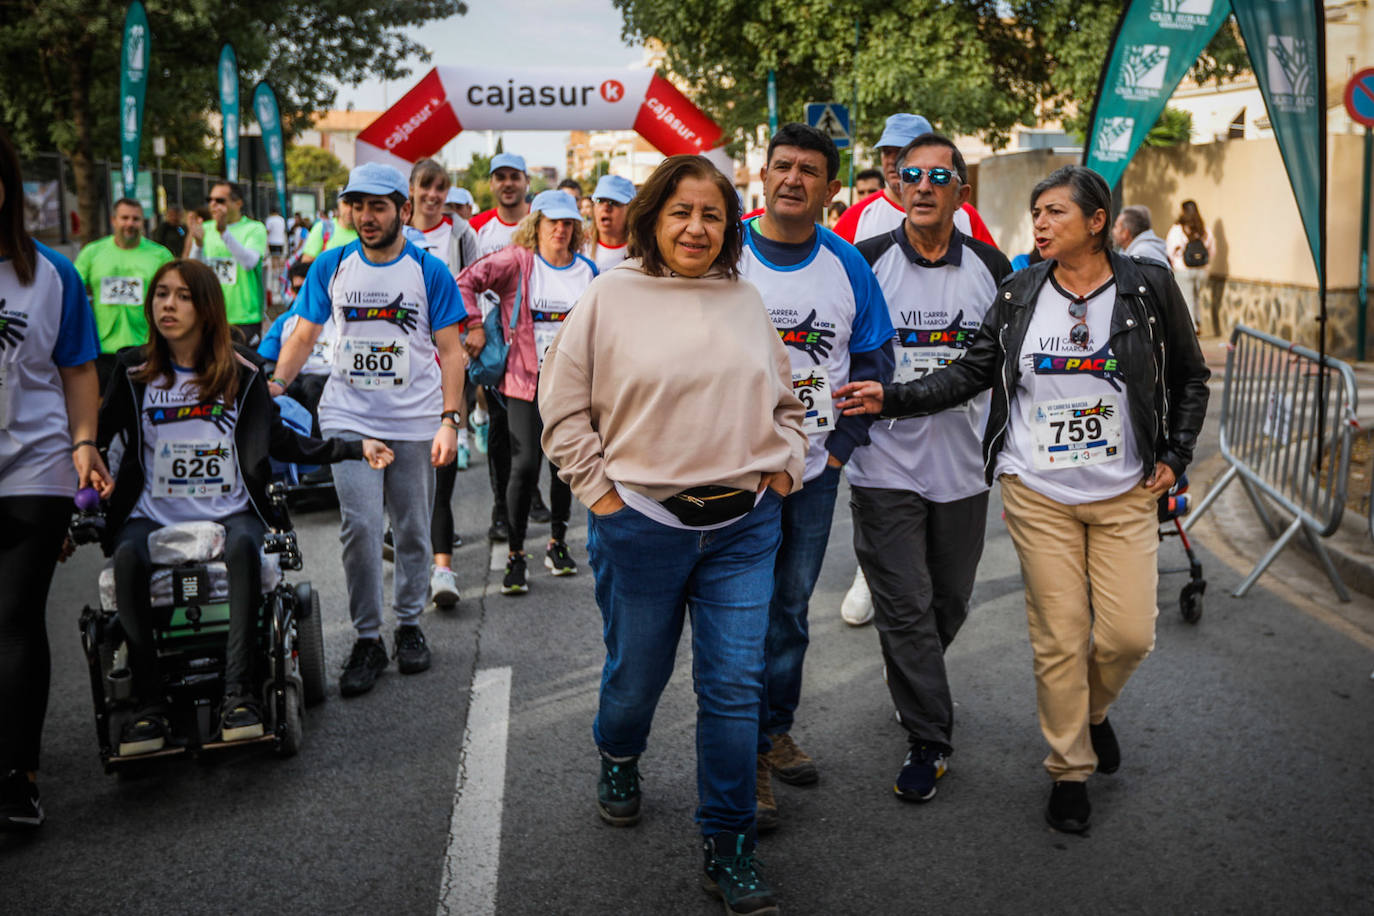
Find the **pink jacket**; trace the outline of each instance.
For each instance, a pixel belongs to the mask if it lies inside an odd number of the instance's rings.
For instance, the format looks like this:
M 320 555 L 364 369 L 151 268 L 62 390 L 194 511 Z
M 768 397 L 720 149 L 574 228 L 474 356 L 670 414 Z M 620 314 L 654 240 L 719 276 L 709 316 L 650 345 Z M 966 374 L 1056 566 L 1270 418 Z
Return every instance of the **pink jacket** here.
M 482 313 L 477 300 L 478 294 L 489 290 L 499 296 L 503 330 L 509 330 L 512 309 L 519 303 L 520 311 L 507 358 L 505 377 L 498 389 L 504 395 L 531 402 L 536 398 L 539 369 L 534 337 L 534 327 L 529 305 L 534 255 L 529 249 L 516 245 L 509 245 L 471 264 L 458 275 L 457 282 L 465 309 L 471 320 L 469 329 L 482 321 Z

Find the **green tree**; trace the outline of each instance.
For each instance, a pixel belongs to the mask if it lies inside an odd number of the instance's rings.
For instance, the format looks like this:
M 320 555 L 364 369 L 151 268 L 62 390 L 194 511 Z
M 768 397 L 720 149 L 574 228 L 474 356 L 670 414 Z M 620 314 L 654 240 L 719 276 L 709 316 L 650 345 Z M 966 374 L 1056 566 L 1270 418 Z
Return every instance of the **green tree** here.
M 462 0 L 179 0 L 146 0 L 151 36 L 150 74 L 145 104 L 143 161 L 150 160 L 152 136 L 167 138 L 166 165 L 220 171 L 206 116 L 218 110 L 216 71 L 220 47 L 226 41 L 235 45 L 240 67 L 241 109 L 248 118 L 252 88 L 259 79 L 268 78 L 276 91 L 288 138 L 304 127 L 314 113 L 332 107 L 338 85 L 355 84 L 370 77 L 396 79 L 407 75 L 406 56 L 428 60 L 428 51 L 406 35 L 406 30 L 436 19 L 467 12 Z M 95 160 L 119 157 L 118 122 L 119 57 L 126 4 L 100 0 L 0 0 L 0 117 L 21 149 L 29 152 L 54 147 L 71 158 L 83 231 L 93 231 L 98 204 Z
M 470 162 L 465 169 L 460 169 L 457 184 L 467 188 L 474 198 L 474 212 L 481 212 L 494 206 L 495 198 L 491 192 L 489 178 L 491 157 L 474 152 Z
M 1119 0 L 899 0 L 895 3 L 875 0 L 611 0 L 624 18 L 622 34 L 627 41 L 661 40 L 667 52 L 667 69 L 685 82 L 697 102 L 737 143 L 767 119 L 766 87 L 768 71 L 776 72 L 780 119 L 800 119 L 805 101 L 835 100 L 848 103 L 857 91 L 858 111 L 851 114 L 853 133 L 865 145 L 876 141 L 886 114 L 908 110 L 925 115 L 943 132 L 977 134 L 996 147 L 1006 144 L 1013 126 L 1061 116 L 1073 131 L 1087 118 L 1111 32 L 1122 7 Z M 1247 66 L 1234 29 L 1227 27 L 1207 49 L 1192 74 L 1198 80 L 1237 73 Z
M 1143 142 L 1146 146 L 1169 147 L 1184 145 L 1190 141 L 1192 130 L 1192 116 L 1190 112 L 1172 107 L 1166 107 L 1153 127 L 1147 134 Z
M 334 154 L 322 148 L 307 146 L 291 146 L 286 153 L 287 180 L 290 185 L 324 185 L 326 200 L 333 200 L 337 195 L 337 191 L 347 185 L 348 171 Z

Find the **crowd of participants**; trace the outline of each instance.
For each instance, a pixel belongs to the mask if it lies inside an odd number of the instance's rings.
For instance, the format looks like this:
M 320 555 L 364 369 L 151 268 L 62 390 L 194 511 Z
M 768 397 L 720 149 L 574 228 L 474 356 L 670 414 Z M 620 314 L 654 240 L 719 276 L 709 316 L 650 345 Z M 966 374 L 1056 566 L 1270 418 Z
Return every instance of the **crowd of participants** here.
M 827 549 L 841 474 L 847 475 L 858 571 L 839 612 L 850 625 L 875 624 L 890 697 L 907 740 L 893 752 L 899 801 L 930 802 L 956 748 L 945 653 L 968 617 L 994 481 L 1021 566 L 1050 791 L 1043 816 L 1056 829 L 1082 833 L 1090 823 L 1087 777 L 1116 771 L 1122 755 L 1107 712 L 1155 641 L 1156 505 L 1189 464 L 1208 396 L 1191 303 L 1172 276 L 1211 252 L 1195 208 L 1180 215 L 1180 239 L 1159 240 L 1142 207 L 1113 216 L 1109 189 L 1096 173 L 1071 165 L 1046 176 L 1028 201 L 1036 248 L 1015 272 L 976 211 L 960 150 L 916 114 L 890 116 L 852 206 L 837 206 L 839 154 L 825 134 L 793 122 L 772 136 L 762 173 L 763 207 L 746 214 L 731 182 L 702 157 L 670 156 L 641 187 L 608 175 L 585 198 L 575 182 L 531 196 L 525 160 L 507 152 L 490 160 L 491 210 L 473 215 L 473 198 L 430 159 L 408 175 L 371 163 L 352 170 L 335 215 L 297 233 L 249 219 L 234 183 L 215 184 L 206 213 L 148 240 L 137 201 L 116 202 L 110 236 L 83 248 L 74 265 L 23 232 L 17 156 L 0 141 L 0 567 L 13 588 L 0 603 L 0 816 L 10 828 L 42 823 L 36 779 L 49 669 L 43 610 L 78 485 L 100 492 L 139 709 L 120 735 L 120 754 L 154 752 L 172 738 L 151 641 L 146 535 L 178 521 L 216 519 L 226 527 L 232 611 L 220 729 L 225 740 L 262 734 L 264 717 L 246 677 L 260 548 L 273 511 L 265 498 L 267 457 L 325 465 L 339 499 L 343 571 L 356 640 L 338 682 L 342 696 L 366 694 L 393 660 L 406 675 L 432 666 L 421 611 L 458 605 L 452 494 L 474 446 L 486 453 L 492 504 L 489 540 L 508 544 L 501 594 L 528 594 L 530 518 L 551 524 L 542 566 L 555 577 L 579 572 L 567 539 L 573 496 L 588 508 L 586 549 L 607 649 L 593 736 L 600 758 L 595 807 L 606 824 L 629 828 L 642 817 L 641 758 L 687 615 L 691 618 L 704 885 L 733 913 L 776 913 L 779 902 L 753 857 L 757 837 L 783 823 L 772 781 L 814 785 L 821 769 L 796 740 L 811 599 Z M 214 444 L 238 454 L 239 476 L 217 497 L 168 497 L 157 445 L 168 440 Z M 282 261 L 290 307 L 264 333 L 264 258 Z M 288 396 L 311 411 L 311 436 L 286 429 L 272 399 Z M 391 652 L 384 641 L 384 554 L 395 564 Z

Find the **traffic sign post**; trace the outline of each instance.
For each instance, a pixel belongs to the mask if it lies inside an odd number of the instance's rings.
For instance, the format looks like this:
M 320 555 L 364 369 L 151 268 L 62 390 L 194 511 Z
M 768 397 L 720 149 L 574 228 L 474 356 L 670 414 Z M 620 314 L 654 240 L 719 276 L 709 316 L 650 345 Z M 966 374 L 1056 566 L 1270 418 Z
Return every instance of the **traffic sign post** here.
M 1371 182 L 1371 168 L 1374 163 L 1374 74 L 1374 68 L 1367 68 L 1355 74 L 1347 85 L 1344 98 L 1346 110 L 1351 119 L 1365 126 L 1364 136 L 1360 247 L 1360 277 L 1358 291 L 1357 337 L 1357 353 L 1360 360 L 1366 359 L 1369 246 Z
M 839 150 L 850 146 L 849 115 L 849 107 L 833 102 L 822 102 L 820 103 L 806 103 L 805 114 L 807 124 L 820 130 L 832 139 Z

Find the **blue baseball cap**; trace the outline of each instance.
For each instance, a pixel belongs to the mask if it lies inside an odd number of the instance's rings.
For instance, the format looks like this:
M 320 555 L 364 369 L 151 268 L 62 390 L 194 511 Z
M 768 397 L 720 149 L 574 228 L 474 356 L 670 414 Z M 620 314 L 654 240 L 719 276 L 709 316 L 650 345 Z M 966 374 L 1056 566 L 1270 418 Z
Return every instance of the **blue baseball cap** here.
M 446 198 L 446 203 L 458 205 L 474 205 L 475 203 L 471 194 L 466 188 L 458 187 L 451 187 Z
M 577 202 L 568 194 L 563 191 L 555 189 L 543 191 L 536 195 L 531 205 L 532 211 L 540 213 L 546 218 L 556 220 L 570 219 L 581 221 L 581 216 L 577 208 Z
M 339 198 L 355 194 L 385 196 L 395 193 L 409 199 L 409 188 L 405 177 L 394 167 L 380 163 L 370 162 L 356 167 L 350 171 L 348 182 Z
M 908 113 L 896 113 L 887 118 L 882 136 L 874 145 L 876 149 L 888 146 L 899 148 L 903 147 L 913 139 L 933 132 L 933 128 L 929 121 L 922 116 Z
M 494 173 L 497 169 L 505 167 L 514 169 L 523 173 L 527 173 L 526 164 L 524 158 L 520 155 L 504 152 L 498 154 L 493 157 L 490 163 L 489 174 Z
M 622 204 L 629 204 L 635 196 L 636 190 L 632 182 L 624 177 L 607 174 L 600 178 L 592 195 L 593 200 L 605 199 Z

